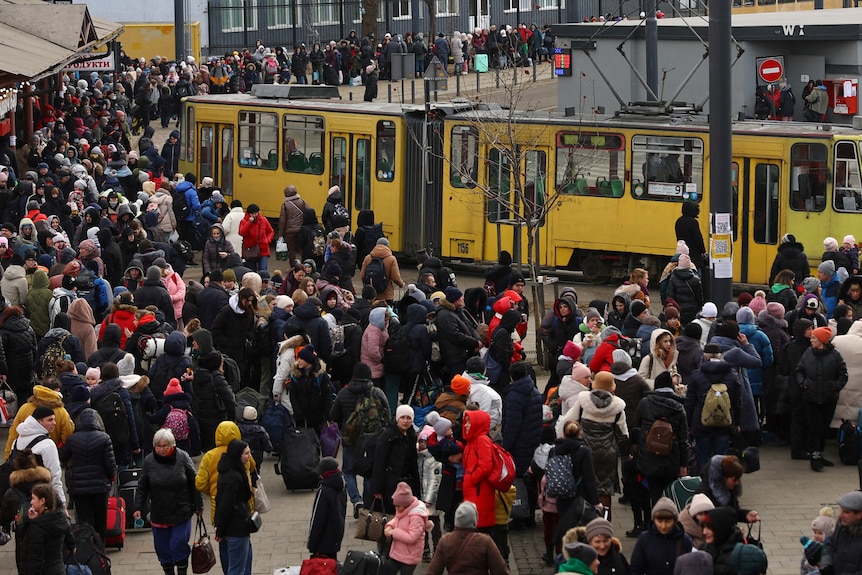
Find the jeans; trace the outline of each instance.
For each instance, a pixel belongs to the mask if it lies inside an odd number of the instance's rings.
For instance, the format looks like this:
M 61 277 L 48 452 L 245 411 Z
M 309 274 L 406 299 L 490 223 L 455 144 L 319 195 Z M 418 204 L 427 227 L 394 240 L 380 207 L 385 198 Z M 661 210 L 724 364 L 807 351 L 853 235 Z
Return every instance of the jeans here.
M 345 479 L 348 496 L 352 504 L 361 503 L 363 499 L 359 492 L 357 478 L 354 472 L 355 458 L 354 447 L 344 445 L 342 451 L 343 460 L 342 465 L 342 469 Z
M 254 271 L 268 271 L 268 262 L 269 256 L 261 256 L 257 262 L 257 269 Z
M 695 447 L 696 457 L 699 465 L 702 470 L 707 469 L 710 460 L 713 455 L 725 455 L 728 449 L 730 440 L 730 435 L 720 434 L 722 435 L 711 435 L 697 436 L 695 439 Z
M 250 536 L 244 537 L 224 537 L 219 543 L 219 551 L 220 561 L 224 575 L 251 575 L 252 571 L 252 550 Z
M 164 528 L 154 527 L 152 529 L 155 550 L 161 564 L 176 564 L 188 559 L 191 549 L 188 542 L 191 536 L 191 518 L 183 523 Z

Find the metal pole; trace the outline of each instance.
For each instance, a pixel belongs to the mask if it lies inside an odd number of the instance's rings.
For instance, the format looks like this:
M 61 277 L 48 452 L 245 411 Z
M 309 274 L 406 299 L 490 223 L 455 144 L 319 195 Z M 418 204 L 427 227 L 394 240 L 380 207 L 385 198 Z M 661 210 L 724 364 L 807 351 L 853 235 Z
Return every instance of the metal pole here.
M 656 0 L 647 0 L 646 21 L 646 68 L 647 84 L 652 92 L 646 96 L 648 100 L 657 100 L 654 94 L 658 94 L 658 75 L 659 71 L 658 62 L 658 40 L 656 10 Z
M 411 103 L 414 104 L 416 103 L 415 85 L 415 81 L 411 81 Z
M 387 91 L 388 103 L 392 103 L 392 87 L 391 83 L 387 83 Z
M 711 219 L 721 215 L 729 221 L 732 210 L 731 180 L 732 158 L 732 126 L 730 89 L 731 85 L 731 2 L 717 2 L 710 6 L 709 32 L 710 44 L 709 85 L 721 93 L 712 98 L 709 117 L 711 165 L 710 174 L 710 205 Z M 725 303 L 732 299 L 732 276 L 732 265 L 729 270 L 723 269 L 716 270 L 712 265 L 710 293 L 711 300 L 721 309 Z
M 480 81 L 481 75 L 479 71 L 475 72 L 476 76 L 476 81 L 475 88 L 476 92 L 480 92 Z
M 174 24 L 175 42 L 176 62 L 179 63 L 185 61 L 185 44 L 184 21 L 184 0 L 174 0 Z
M 537 63 L 534 59 L 532 68 L 532 79 L 533 83 L 537 83 Z
M 456 96 L 459 97 L 461 96 L 461 87 L 460 74 L 455 73 L 456 87 Z

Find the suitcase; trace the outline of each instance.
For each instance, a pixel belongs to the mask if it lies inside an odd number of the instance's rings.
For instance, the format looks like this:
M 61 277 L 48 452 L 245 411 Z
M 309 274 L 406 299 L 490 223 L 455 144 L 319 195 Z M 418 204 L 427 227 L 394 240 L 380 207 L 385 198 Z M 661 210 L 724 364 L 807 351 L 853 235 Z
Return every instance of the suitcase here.
M 664 491 L 664 496 L 671 498 L 679 511 L 683 510 L 693 497 L 697 488 L 700 484 L 702 478 L 695 476 L 685 476 L 677 479 L 667 486 Z
M 373 551 L 366 551 L 352 550 L 347 553 L 342 570 L 343 575 L 378 575 L 382 568 L 383 561 L 380 555 Z
M 488 71 L 488 54 L 476 54 L 474 58 L 474 71 L 483 73 Z
M 117 496 L 113 496 L 108 498 L 107 525 L 105 547 L 114 547 L 118 549 L 122 549 L 124 545 L 126 534 L 126 504 L 122 497 Z
M 311 428 L 303 427 L 299 428 L 293 428 L 286 431 L 279 459 L 279 463 L 276 467 L 276 473 L 281 475 L 285 486 L 287 490 L 315 489 L 318 485 L 320 477 L 318 469 L 321 456 L 321 444 L 316 431 Z
M 134 514 L 137 510 L 135 504 L 139 480 L 142 473 L 142 469 L 126 469 L 118 472 L 118 477 L 119 495 L 126 503 L 127 508 L 126 521 L 126 530 L 132 530 L 137 529 L 135 526 Z M 148 518 L 149 512 L 149 505 L 145 502 L 144 506 L 141 510 L 143 525 L 140 529 L 149 529 L 151 526 Z

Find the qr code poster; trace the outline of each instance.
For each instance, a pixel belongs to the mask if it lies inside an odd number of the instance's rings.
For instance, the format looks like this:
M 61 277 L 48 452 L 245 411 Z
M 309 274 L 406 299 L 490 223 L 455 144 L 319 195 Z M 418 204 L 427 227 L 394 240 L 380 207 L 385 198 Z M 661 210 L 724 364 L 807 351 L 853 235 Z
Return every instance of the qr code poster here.
M 717 234 L 712 237 L 712 249 L 711 254 L 713 258 L 727 258 L 731 257 L 732 238 L 731 234 L 728 233 L 724 234 Z
M 724 234 L 732 234 L 732 223 L 731 214 L 727 213 L 718 213 L 714 215 L 714 223 L 713 234 L 719 235 Z

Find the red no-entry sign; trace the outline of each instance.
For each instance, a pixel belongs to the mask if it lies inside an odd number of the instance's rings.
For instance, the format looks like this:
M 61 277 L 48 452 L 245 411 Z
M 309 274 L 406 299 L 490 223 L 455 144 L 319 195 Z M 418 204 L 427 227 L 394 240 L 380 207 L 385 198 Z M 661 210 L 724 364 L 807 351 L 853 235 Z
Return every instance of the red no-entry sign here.
M 762 81 L 767 84 L 777 82 L 784 76 L 783 63 L 779 60 L 775 58 L 766 58 L 759 63 L 758 69 L 758 73 Z

